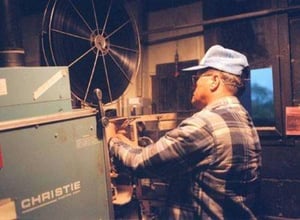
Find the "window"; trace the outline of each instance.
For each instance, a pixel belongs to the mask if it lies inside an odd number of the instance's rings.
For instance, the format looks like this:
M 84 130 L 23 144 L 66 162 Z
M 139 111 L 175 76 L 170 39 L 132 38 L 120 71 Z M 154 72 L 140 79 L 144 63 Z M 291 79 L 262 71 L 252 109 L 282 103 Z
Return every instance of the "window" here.
M 244 95 L 241 98 L 242 103 L 251 115 L 254 122 L 255 126 L 262 127 L 271 127 L 275 126 L 275 114 L 274 99 L 273 76 L 273 72 L 271 67 L 264 68 L 252 69 L 250 73 L 250 81 L 248 81 Z

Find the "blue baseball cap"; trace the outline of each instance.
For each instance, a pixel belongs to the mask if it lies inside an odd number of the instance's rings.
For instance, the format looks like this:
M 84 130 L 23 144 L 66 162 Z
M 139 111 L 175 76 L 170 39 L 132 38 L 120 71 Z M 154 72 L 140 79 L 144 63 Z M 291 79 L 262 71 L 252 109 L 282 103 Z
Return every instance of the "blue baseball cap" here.
M 206 53 L 199 63 L 199 65 L 183 69 L 183 71 L 193 71 L 200 70 L 208 68 L 213 68 L 239 76 L 241 76 L 244 68 L 248 67 L 249 65 L 246 56 L 234 50 L 225 48 L 219 45 L 214 45 L 208 49 Z

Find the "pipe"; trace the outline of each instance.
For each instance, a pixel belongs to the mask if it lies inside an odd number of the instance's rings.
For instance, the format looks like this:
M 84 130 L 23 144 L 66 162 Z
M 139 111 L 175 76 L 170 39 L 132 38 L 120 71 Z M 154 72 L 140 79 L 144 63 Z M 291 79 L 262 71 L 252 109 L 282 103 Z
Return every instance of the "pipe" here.
M 171 31 L 175 31 L 177 30 L 190 28 L 202 26 L 207 26 L 211 25 L 218 24 L 246 19 L 255 18 L 266 16 L 270 16 L 276 14 L 280 14 L 293 12 L 300 11 L 300 6 L 292 6 L 290 7 L 274 9 L 270 9 L 253 12 L 246 13 L 242 14 L 224 17 L 208 20 L 203 21 L 198 23 L 184 25 L 172 26 L 154 29 L 147 31 L 143 32 L 142 35 L 147 35 L 151 34 L 160 33 Z
M 23 48 L 21 32 L 21 28 L 19 24 L 20 14 L 20 0 L 0 0 L 0 59 L 0 67 L 24 66 L 24 61 L 25 53 Z

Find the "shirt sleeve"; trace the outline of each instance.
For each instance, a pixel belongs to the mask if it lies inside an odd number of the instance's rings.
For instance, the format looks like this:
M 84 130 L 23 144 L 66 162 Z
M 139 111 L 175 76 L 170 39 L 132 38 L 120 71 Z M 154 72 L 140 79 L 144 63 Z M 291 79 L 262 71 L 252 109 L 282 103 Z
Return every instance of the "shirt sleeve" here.
M 176 128 L 168 132 L 156 142 L 143 148 L 139 147 L 130 146 L 122 142 L 116 138 L 112 138 L 109 144 L 111 153 L 124 163 L 124 165 L 136 171 L 149 174 L 147 176 L 170 176 L 189 171 L 197 167 L 200 168 L 209 164 L 211 159 L 209 155 L 213 145 L 214 141 L 208 127 L 203 120 L 195 117 L 192 117 L 185 120 Z

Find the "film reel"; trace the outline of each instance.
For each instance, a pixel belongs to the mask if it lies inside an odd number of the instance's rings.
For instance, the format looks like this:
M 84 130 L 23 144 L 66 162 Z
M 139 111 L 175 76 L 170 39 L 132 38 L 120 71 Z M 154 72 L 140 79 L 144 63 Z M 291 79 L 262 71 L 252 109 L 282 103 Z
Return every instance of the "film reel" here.
M 118 0 L 50 0 L 45 10 L 44 14 L 42 30 L 42 48 L 46 65 L 63 66 L 69 66 L 70 81 L 72 93 L 75 97 L 85 104 L 92 105 L 97 105 L 97 101 L 93 93 L 95 88 L 101 89 L 103 96 L 102 103 L 110 103 L 117 99 L 125 92 L 129 85 L 136 76 L 139 66 L 141 58 L 141 49 L 139 35 L 137 25 L 128 8 L 128 4 L 124 1 Z

